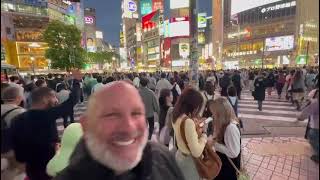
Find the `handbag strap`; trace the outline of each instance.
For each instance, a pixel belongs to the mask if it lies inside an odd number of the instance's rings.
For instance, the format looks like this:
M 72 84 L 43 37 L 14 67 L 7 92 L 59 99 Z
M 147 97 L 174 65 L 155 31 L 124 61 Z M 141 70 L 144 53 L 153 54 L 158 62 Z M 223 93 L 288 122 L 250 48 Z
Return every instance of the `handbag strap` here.
M 185 122 L 187 118 L 188 120 L 188 116 L 186 116 L 182 118 L 180 126 L 180 132 L 182 139 L 184 142 L 187 148 L 190 152 L 191 153 L 190 149 L 187 142 L 185 135 Z
M 240 170 L 236 167 L 232 160 L 227 156 L 227 158 L 230 163 L 236 171 L 239 175 L 240 174 Z

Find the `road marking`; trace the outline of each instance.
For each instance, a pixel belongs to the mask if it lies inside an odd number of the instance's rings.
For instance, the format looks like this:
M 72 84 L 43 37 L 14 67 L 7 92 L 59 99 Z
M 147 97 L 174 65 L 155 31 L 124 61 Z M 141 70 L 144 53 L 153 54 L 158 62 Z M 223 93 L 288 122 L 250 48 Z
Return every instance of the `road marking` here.
M 290 115 L 295 114 L 293 115 L 297 116 L 298 112 L 287 111 L 281 110 L 269 110 L 269 109 L 262 112 L 270 114 L 272 115 L 273 114 L 281 114 Z M 249 112 L 247 111 L 252 112 L 260 112 L 256 109 L 246 108 L 239 108 L 238 110 L 240 113 L 244 111 Z
M 272 105 L 267 105 L 263 103 L 262 104 L 262 110 L 264 107 L 273 108 L 287 108 L 288 110 L 292 110 L 296 109 L 296 107 L 286 106 L 276 105 L 278 106 Z M 239 103 L 239 106 L 242 107 L 254 107 L 258 108 L 258 105 L 256 104 L 249 104 Z
M 248 118 L 260 120 L 265 120 L 276 121 L 280 121 L 293 122 L 297 121 L 297 118 L 284 117 L 272 116 L 261 115 L 251 114 L 239 113 L 239 117 L 244 118 Z

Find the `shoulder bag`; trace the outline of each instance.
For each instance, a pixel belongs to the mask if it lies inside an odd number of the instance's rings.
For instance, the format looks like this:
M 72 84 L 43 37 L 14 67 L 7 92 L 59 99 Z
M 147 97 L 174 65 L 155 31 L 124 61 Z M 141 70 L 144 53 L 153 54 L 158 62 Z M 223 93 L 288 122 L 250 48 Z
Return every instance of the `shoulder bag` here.
M 212 146 L 211 148 L 208 144 L 206 144 L 202 154 L 199 158 L 192 157 L 200 177 L 203 178 L 210 179 L 214 179 L 219 173 L 221 169 L 222 163 L 220 158 L 217 153 L 212 150 Z M 187 147 L 191 154 L 190 148 L 188 146 L 188 144 L 185 135 L 185 122 L 188 117 L 184 117 L 186 118 L 183 118 L 180 126 L 180 130 L 182 138 Z M 198 127 L 197 123 L 196 126 Z
M 236 167 L 232 160 L 228 157 L 227 157 L 231 165 L 232 165 L 236 172 L 237 176 L 237 180 L 250 180 L 250 178 L 249 174 L 248 174 L 246 169 L 244 168 L 240 168 L 240 170 Z

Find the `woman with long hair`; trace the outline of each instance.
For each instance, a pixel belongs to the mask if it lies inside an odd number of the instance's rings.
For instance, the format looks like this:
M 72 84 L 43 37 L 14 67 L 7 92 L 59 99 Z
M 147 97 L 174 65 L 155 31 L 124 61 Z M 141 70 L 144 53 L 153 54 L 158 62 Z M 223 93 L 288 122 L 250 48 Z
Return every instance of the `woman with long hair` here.
M 163 89 L 160 91 L 159 104 L 160 109 L 159 120 L 159 126 L 160 124 L 159 133 L 163 127 L 166 123 L 166 119 L 167 113 L 169 108 L 172 107 L 172 103 L 173 99 L 172 93 L 170 89 Z
M 200 179 L 198 172 L 193 160 L 193 157 L 197 158 L 201 156 L 207 142 L 207 136 L 201 127 L 199 129 L 200 117 L 199 119 L 200 110 L 203 104 L 203 98 L 200 92 L 195 89 L 191 87 L 186 87 L 183 91 L 176 104 L 173 110 L 172 120 L 173 124 L 174 134 L 176 138 L 178 150 L 176 153 L 176 160 L 180 168 L 183 173 L 186 180 L 195 180 Z M 184 134 L 179 130 L 184 129 Z M 181 126 L 184 124 L 184 127 Z
M 214 141 L 213 145 L 222 162 L 221 170 L 215 180 L 237 180 L 236 171 L 228 160 L 230 159 L 239 170 L 240 166 L 241 140 L 239 125 L 239 122 L 232 107 L 226 97 L 220 97 L 215 100 L 209 102 L 209 107 L 213 115 L 214 120 L 213 125 L 214 130 L 213 135 Z

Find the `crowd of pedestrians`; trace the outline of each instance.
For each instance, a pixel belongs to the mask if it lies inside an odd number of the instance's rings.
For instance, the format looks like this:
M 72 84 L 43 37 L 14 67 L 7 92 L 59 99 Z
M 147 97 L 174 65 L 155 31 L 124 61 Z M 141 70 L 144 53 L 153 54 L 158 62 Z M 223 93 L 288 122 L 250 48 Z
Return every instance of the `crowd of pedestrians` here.
M 87 110 L 80 120 L 83 134 L 73 151 L 65 168 L 59 172 L 54 173 L 55 179 L 110 179 L 114 178 L 125 179 L 184 179 L 188 180 L 209 179 L 224 179 L 233 180 L 237 179 L 236 169 L 241 169 L 241 130 L 243 123 L 238 116 L 238 103 L 241 98 L 241 94 L 244 89 L 251 91 L 252 95 L 257 102 L 257 111 L 263 111 L 263 101 L 275 91 L 280 99 L 285 99 L 291 102 L 300 113 L 298 120 L 309 118 L 306 136 L 317 153 L 311 158 L 318 163 L 319 157 L 319 106 L 318 83 L 319 73 L 317 68 L 304 68 L 263 69 L 207 71 L 200 72 L 198 88 L 189 86 L 189 78 L 187 72 L 124 73 L 86 74 L 82 75 L 77 70 L 71 74 L 28 76 L 24 77 L 16 76 L 10 77 L 10 82 L 1 83 L 1 131 L 2 135 L 1 158 L 1 176 L 6 178 L 13 177 L 22 172 L 26 173 L 28 180 L 45 180 L 53 178 L 52 173 L 48 174 L 48 162 L 61 150 L 56 121 L 59 117 L 63 119 L 65 129 L 74 121 L 73 107 L 78 103 L 83 103 L 86 98 L 89 100 Z M 159 119 L 159 132 L 156 136 L 160 143 L 150 142 L 154 133 L 156 115 Z M 216 163 L 203 163 L 204 159 Z

